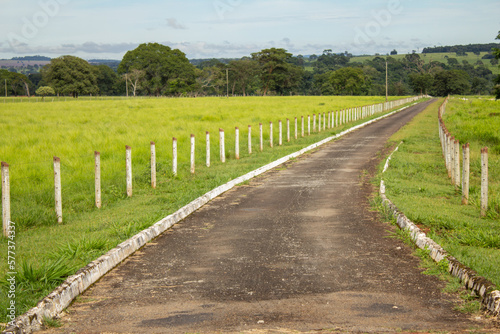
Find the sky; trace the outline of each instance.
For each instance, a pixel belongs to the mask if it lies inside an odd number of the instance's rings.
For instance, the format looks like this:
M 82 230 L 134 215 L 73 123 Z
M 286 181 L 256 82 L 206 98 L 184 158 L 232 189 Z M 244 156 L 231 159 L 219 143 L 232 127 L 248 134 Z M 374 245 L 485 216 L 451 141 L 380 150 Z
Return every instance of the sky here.
M 306 0 L 187 0 L 181 1 L 159 0 L 0 0 L 0 60 L 19 56 L 38 55 L 53 57 L 72 55 L 87 59 L 122 59 L 123 55 L 143 43 L 156 42 L 184 52 L 189 59 L 200 58 L 240 58 L 270 47 L 283 48 L 295 55 L 320 55 L 329 48 L 336 53 L 347 51 L 355 55 L 380 53 L 385 55 L 395 49 L 400 53 L 421 52 L 424 47 L 478 43 L 493 43 L 500 30 L 500 0 L 492 0 Z

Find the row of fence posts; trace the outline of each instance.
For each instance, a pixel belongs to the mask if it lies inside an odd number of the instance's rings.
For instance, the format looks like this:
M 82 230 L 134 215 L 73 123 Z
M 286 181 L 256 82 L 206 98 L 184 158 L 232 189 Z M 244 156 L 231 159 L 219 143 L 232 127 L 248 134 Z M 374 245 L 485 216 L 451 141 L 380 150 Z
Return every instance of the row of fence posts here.
M 462 187 L 462 205 L 469 205 L 470 171 L 470 146 L 468 142 L 462 146 L 462 169 L 460 163 L 460 143 L 448 130 L 444 122 L 443 118 L 449 98 L 446 98 L 442 105 L 438 109 L 439 133 L 444 158 L 447 171 L 452 183 L 457 189 Z M 488 209 L 488 147 L 481 148 L 481 201 L 480 205 L 481 209 L 481 217 L 485 217 Z
M 313 114 L 312 132 L 319 132 L 324 131 L 328 128 L 333 128 L 395 108 L 403 104 L 410 103 L 422 97 L 418 96 L 369 106 L 359 107 L 321 114 Z M 11 220 L 10 203 L 10 185 L 9 164 L 2 161 L 2 207 L 3 235 L 8 236 L 9 225 Z M 63 223 L 61 172 L 61 160 L 57 157 L 53 157 L 55 201 L 55 212 L 58 223 Z M 102 205 L 101 176 L 101 153 L 95 150 L 94 154 L 95 170 L 95 206 L 100 209 Z M 132 148 L 128 144 L 125 148 L 126 172 L 126 192 L 128 197 L 133 197 Z M 155 189 L 157 184 L 156 175 L 156 144 L 151 141 L 151 186 Z M 173 137 L 172 142 L 172 173 L 177 176 L 178 168 L 178 147 L 177 138 Z M 190 144 L 190 174 L 195 174 L 195 135 L 191 133 Z M 223 129 L 219 129 L 220 162 L 226 163 L 225 133 Z M 240 159 L 240 135 L 239 128 L 235 127 L 235 158 Z M 210 168 L 210 133 L 206 131 L 206 166 Z M 259 147 L 262 152 L 264 147 L 263 124 L 259 123 Z M 252 155 L 252 126 L 248 125 L 248 153 Z M 282 123 L 280 119 L 278 130 L 278 145 L 283 146 L 283 130 Z M 286 137 L 288 143 L 291 139 L 290 120 L 286 119 Z M 273 122 L 270 122 L 269 146 L 273 148 Z M 305 118 L 301 115 L 301 137 L 305 137 Z M 307 114 L 307 135 L 311 135 L 311 116 Z M 294 138 L 298 140 L 298 120 L 295 116 L 295 129 Z

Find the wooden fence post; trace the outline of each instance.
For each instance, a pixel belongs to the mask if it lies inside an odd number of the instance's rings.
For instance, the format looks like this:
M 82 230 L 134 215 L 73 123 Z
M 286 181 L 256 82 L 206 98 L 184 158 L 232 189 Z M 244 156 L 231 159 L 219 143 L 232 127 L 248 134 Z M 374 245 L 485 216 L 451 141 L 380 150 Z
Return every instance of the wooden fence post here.
M 190 146 L 190 162 L 191 166 L 190 170 L 191 174 L 195 174 L 195 135 L 193 134 L 191 134 L 190 141 L 191 145 Z
M 172 172 L 175 177 L 177 174 L 177 167 L 178 155 L 177 138 L 174 137 L 172 141 L 173 157 L 172 166 Z
M 326 115 L 327 114 L 323 113 L 323 130 L 326 131 Z
M 95 204 L 97 208 L 101 208 L 102 204 L 101 195 L 101 167 L 100 156 L 100 152 L 95 151 L 94 153 L 95 167 Z
M 262 153 L 263 149 L 263 127 L 262 123 L 259 123 L 259 130 L 260 134 L 259 132 L 260 142 L 260 150 Z
M 316 132 L 316 114 L 313 114 L 313 133 Z
M 248 151 L 250 156 L 252 153 L 252 136 L 251 138 L 252 129 L 251 125 L 248 125 Z
M 225 154 L 225 140 L 224 131 L 223 129 L 219 129 L 220 139 L 220 158 L 222 163 L 225 163 L 226 159 Z
M 1 162 L 2 191 L 2 210 L 3 230 L 3 234 L 6 238 L 10 235 L 10 223 L 11 219 L 10 204 L 10 180 L 9 165 L 5 162 Z
M 318 132 L 321 132 L 322 130 L 322 117 L 321 113 L 318 113 Z
M 331 121 L 332 111 L 329 111 L 328 116 L 328 129 L 332 128 L 331 127 Z
M 273 122 L 270 122 L 270 139 L 269 137 L 270 143 L 270 147 L 273 147 Z
M 481 172 L 481 217 L 485 217 L 487 215 L 488 205 L 488 148 L 486 147 L 481 150 L 481 167 L 482 165 Z
M 151 142 L 151 164 L 151 184 L 152 188 L 156 188 L 157 181 L 156 168 L 156 153 L 155 144 L 152 140 Z
M 62 215 L 62 194 L 61 175 L 60 162 L 60 158 L 56 157 L 53 158 L 54 171 L 54 175 L 55 195 L 55 209 L 58 223 L 62 223 L 63 222 Z
M 301 116 L 301 137 L 304 137 L 305 135 L 305 123 L 304 116 Z
M 132 197 L 132 151 L 130 146 L 126 146 L 126 185 L 127 195 L 128 197 Z
M 209 167 L 210 167 L 210 134 L 207 130 L 206 132 L 206 166 Z
M 463 147 L 463 165 L 462 186 L 462 204 L 464 205 L 468 205 L 469 195 L 470 170 L 470 147 L 469 143 L 466 143 Z
M 240 159 L 239 148 L 239 128 L 237 127 L 235 127 L 235 157 L 238 161 Z

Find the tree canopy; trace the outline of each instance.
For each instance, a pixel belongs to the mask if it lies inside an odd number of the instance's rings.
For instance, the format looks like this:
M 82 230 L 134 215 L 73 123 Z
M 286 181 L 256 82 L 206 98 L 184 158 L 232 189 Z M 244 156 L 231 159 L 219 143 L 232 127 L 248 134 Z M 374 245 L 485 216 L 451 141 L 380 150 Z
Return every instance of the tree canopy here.
M 126 53 L 118 68 L 118 73 L 123 74 L 130 73 L 134 70 L 143 71 L 144 75 L 140 83 L 140 88 L 148 95 L 160 96 L 163 95 L 181 95 L 186 93 L 192 91 L 196 83 L 195 68 L 186 57 L 184 53 L 177 49 L 171 49 L 170 47 L 155 43 L 146 43 L 140 45 L 135 49 Z
M 77 57 L 68 55 L 53 59 L 52 59 L 50 64 L 44 67 L 41 72 L 42 73 L 43 81 L 54 89 L 56 93 L 66 95 L 71 95 L 76 98 L 80 95 L 94 95 L 98 94 L 97 77 L 95 70 L 87 61 Z

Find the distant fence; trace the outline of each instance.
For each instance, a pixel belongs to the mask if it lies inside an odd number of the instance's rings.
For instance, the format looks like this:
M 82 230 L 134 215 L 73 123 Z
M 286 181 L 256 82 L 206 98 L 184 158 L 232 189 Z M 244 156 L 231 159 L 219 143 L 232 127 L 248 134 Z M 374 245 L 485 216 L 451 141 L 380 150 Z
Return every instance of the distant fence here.
M 318 133 L 324 131 L 379 114 L 398 107 L 404 104 L 410 103 L 422 98 L 424 96 L 418 96 L 372 105 L 352 108 L 325 113 L 313 114 L 312 132 Z M 11 218 L 10 203 L 10 167 L 8 163 L 2 161 L 1 165 L 2 171 L 2 206 L 3 236 L 9 236 Z M 61 187 L 61 164 L 65 162 L 55 156 L 53 160 L 54 172 L 54 198 L 57 223 L 63 223 L 62 191 Z M 101 173 L 101 152 L 95 151 L 94 156 L 95 170 L 95 207 L 100 208 L 102 204 Z M 132 147 L 125 145 L 126 174 L 126 192 L 128 197 L 132 197 L 133 193 Z M 156 175 L 156 163 L 157 159 L 155 142 L 151 142 L 151 184 L 152 188 L 157 188 Z M 195 175 L 196 159 L 195 152 L 196 136 L 191 133 L 190 150 L 190 173 Z M 178 157 L 177 140 L 174 136 L 172 140 L 172 172 L 174 176 L 178 173 Z M 219 133 L 220 162 L 226 163 L 226 147 L 224 130 L 220 128 Z M 235 126 L 235 159 L 240 159 L 240 129 Z M 210 168 L 210 134 L 207 130 L 205 139 L 206 143 L 206 167 Z M 284 134 L 282 121 L 278 120 L 278 146 L 282 146 Z M 252 126 L 248 125 L 248 151 L 251 156 L 254 137 L 252 137 Z M 260 122 L 258 139 L 260 151 L 264 150 L 263 126 Z M 269 122 L 269 148 L 274 146 L 273 122 Z M 291 141 L 290 119 L 286 119 L 286 143 Z M 295 117 L 294 122 L 295 126 L 293 139 L 299 139 L 298 118 Z M 304 116 L 300 116 L 301 122 L 301 138 L 306 136 Z M 311 116 L 307 114 L 307 136 L 311 135 Z
M 445 124 L 443 118 L 449 98 L 448 96 L 438 110 L 439 133 L 442 149 L 444 159 L 449 178 L 454 186 L 462 189 L 462 204 L 469 205 L 470 173 L 470 146 L 468 142 L 462 146 L 462 155 L 460 153 L 460 142 L 450 133 Z M 481 212 L 481 217 L 485 217 L 488 209 L 488 147 L 481 148 L 481 200 L 480 204 Z M 460 162 L 462 156 L 462 169 Z

